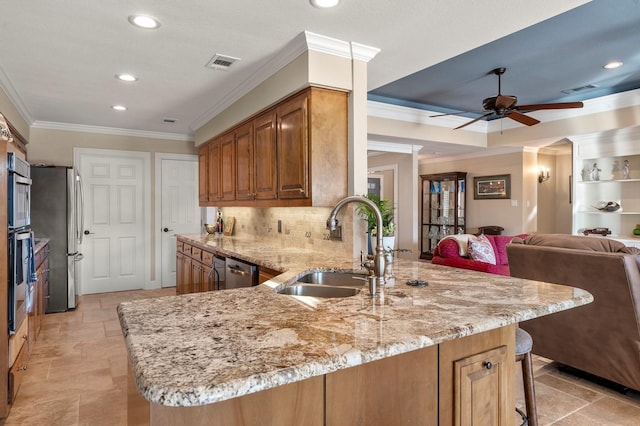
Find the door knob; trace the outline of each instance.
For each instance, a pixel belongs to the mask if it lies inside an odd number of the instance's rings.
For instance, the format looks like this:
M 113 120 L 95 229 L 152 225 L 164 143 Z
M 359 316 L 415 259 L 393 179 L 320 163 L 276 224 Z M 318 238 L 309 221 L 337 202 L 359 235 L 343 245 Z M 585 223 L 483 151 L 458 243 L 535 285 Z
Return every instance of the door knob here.
M 163 227 L 163 232 L 166 232 L 173 231 L 173 230 L 166 227 L 164 229 Z
M 85 230 L 84 233 L 84 235 L 96 234 L 89 231 L 90 230 Z

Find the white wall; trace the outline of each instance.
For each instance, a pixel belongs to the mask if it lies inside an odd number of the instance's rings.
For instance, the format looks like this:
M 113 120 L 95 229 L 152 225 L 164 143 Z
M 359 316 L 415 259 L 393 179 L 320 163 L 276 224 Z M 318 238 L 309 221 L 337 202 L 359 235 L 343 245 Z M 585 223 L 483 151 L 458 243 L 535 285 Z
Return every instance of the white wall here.
M 531 215 L 531 209 L 535 207 L 535 197 L 532 206 L 530 196 L 531 189 L 525 185 L 523 177 L 528 165 L 524 151 L 492 156 L 441 160 L 437 159 L 419 163 L 419 174 L 429 174 L 451 172 L 467 172 L 466 217 L 466 229 L 468 233 L 475 233 L 480 226 L 496 225 L 505 228 L 503 235 L 514 235 L 522 233 L 535 231 L 528 219 Z M 474 200 L 473 191 L 473 178 L 479 176 L 506 175 L 511 175 L 511 199 L 494 199 Z

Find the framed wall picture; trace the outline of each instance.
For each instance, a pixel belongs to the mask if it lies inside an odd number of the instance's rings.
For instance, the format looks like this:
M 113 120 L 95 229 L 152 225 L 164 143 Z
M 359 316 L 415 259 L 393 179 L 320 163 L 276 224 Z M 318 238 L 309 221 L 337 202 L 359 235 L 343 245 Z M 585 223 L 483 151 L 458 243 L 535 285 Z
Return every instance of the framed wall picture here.
M 483 199 L 510 199 L 510 174 L 505 175 L 483 176 L 474 177 L 474 199 L 478 200 Z

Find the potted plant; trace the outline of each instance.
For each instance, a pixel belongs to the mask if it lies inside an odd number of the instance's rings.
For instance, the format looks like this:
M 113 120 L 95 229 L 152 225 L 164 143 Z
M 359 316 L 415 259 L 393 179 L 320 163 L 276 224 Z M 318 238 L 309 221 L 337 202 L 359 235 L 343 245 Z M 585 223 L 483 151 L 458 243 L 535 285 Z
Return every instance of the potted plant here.
M 374 193 L 368 193 L 365 197 L 374 203 L 380 211 L 382 216 L 382 223 L 383 247 L 386 249 L 393 249 L 395 245 L 395 236 L 394 234 L 396 226 L 394 220 L 394 212 L 391 200 L 386 199 L 382 199 Z M 377 232 L 378 232 L 375 213 L 368 205 L 360 204 L 356 209 L 358 215 L 367 221 L 367 231 L 370 237 L 377 236 Z

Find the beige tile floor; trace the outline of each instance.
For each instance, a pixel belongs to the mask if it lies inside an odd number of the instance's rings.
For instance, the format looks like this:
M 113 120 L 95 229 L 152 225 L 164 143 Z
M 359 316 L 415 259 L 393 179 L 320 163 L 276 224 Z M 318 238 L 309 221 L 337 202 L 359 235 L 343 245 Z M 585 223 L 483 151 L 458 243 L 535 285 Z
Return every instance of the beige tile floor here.
M 78 308 L 71 312 L 46 315 L 17 399 L 7 419 L 0 422 L 0 426 L 27 425 L 60 425 L 113 426 L 126 424 L 126 381 L 127 367 L 126 352 L 115 308 L 120 301 L 174 294 L 176 290 L 170 289 L 110 293 L 82 296 Z M 549 360 L 536 357 L 535 364 L 539 419 L 540 425 L 578 425 L 582 426 L 603 425 L 640 425 L 640 393 L 631 392 L 626 395 L 559 371 L 556 364 Z M 522 385 L 517 383 L 517 404 L 522 406 Z

